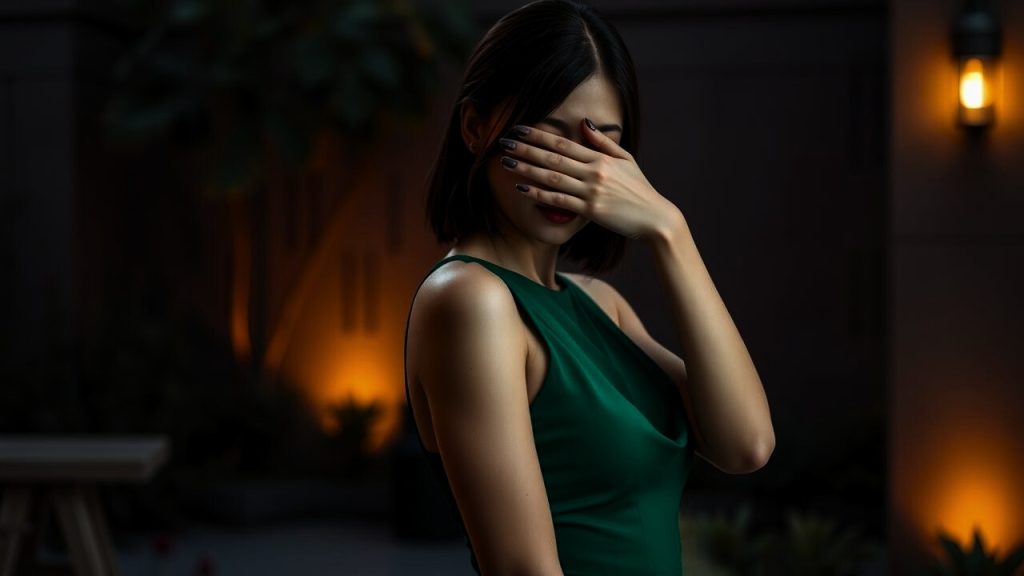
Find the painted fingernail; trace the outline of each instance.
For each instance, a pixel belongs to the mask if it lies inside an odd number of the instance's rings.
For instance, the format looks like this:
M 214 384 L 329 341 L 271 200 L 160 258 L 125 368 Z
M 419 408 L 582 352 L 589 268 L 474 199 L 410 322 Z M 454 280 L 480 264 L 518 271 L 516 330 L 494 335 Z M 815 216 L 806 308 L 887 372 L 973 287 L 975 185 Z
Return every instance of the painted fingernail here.
M 585 122 L 589 129 L 593 130 L 591 131 L 596 131 L 597 129 L 596 125 L 588 118 L 585 117 Z
M 506 167 L 513 168 L 517 166 L 518 162 L 511 158 L 503 156 L 501 159 L 502 164 Z
M 521 193 L 525 193 L 529 191 L 529 186 L 522 184 L 519 183 L 515 184 L 515 189 Z
M 516 141 L 504 138 L 500 138 L 499 142 L 505 149 L 510 150 L 515 150 L 517 145 Z
M 530 128 L 521 125 L 517 125 L 512 128 L 511 132 L 517 136 L 523 137 L 527 136 L 530 132 Z

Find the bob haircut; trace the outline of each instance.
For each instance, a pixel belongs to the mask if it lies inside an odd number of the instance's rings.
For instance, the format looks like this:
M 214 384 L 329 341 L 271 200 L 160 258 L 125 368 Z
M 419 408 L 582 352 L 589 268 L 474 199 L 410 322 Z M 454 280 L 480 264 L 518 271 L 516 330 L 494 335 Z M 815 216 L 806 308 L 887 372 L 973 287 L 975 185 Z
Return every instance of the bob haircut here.
M 426 218 L 439 243 L 456 241 L 476 232 L 498 234 L 493 218 L 495 206 L 485 170 L 480 170 L 495 152 L 497 140 L 517 124 L 531 125 L 540 121 L 561 104 L 578 85 L 595 73 L 603 73 L 618 93 L 623 110 L 623 128 L 619 145 L 636 157 L 639 119 L 638 91 L 634 65 L 622 38 L 610 23 L 594 9 L 584 4 L 565 0 L 538 0 L 506 14 L 488 31 L 473 51 L 452 111 L 450 122 L 428 180 Z M 623 257 L 627 238 L 591 221 L 571 239 L 559 247 L 559 253 L 576 262 L 589 274 L 595 274 L 615 267 Z M 461 109 L 471 103 L 482 117 L 501 112 L 496 130 L 485 137 L 483 150 L 478 157 L 468 150 L 461 133 Z

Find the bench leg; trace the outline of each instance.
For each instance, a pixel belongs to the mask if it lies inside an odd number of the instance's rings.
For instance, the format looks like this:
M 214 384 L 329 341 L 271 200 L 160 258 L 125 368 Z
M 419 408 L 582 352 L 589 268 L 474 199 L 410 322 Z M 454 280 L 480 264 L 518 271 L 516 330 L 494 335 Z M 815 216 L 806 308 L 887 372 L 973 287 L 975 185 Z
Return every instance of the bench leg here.
M 106 558 L 105 564 L 107 569 L 106 573 L 112 576 L 120 576 L 119 565 L 115 549 L 112 543 L 109 528 L 96 487 L 94 486 L 85 489 L 84 494 L 87 506 L 95 523 L 95 529 L 100 551 Z
M 54 488 L 54 503 L 68 547 L 75 576 L 115 576 L 119 573 L 118 566 L 111 543 L 107 526 L 101 510 L 95 486 L 63 486 Z
M 17 563 L 19 549 L 23 532 L 28 528 L 27 521 L 32 503 L 33 491 L 30 486 L 20 485 L 10 485 L 4 489 L 2 506 L 0 510 L 0 576 L 13 576 Z

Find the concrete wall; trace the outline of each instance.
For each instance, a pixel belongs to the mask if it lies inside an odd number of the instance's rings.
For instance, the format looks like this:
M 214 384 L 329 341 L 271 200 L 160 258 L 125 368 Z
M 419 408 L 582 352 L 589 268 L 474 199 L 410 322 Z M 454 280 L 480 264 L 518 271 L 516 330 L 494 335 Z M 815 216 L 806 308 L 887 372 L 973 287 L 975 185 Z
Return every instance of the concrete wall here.
M 66 367 L 59 364 L 73 324 L 74 260 L 74 104 L 72 48 L 75 28 L 69 21 L 37 19 L 19 20 L 13 7 L 0 6 L 0 246 L 4 279 L 0 300 L 0 314 L 10 330 L 4 330 L 3 355 L 14 374 L 39 376 L 36 386 L 48 376 L 63 380 L 70 375 L 52 373 Z
M 956 125 L 956 68 L 951 56 L 949 31 L 960 4 L 952 0 L 892 0 L 890 7 L 891 82 L 890 99 L 892 109 L 889 241 L 889 436 L 892 573 L 903 574 L 913 559 L 934 548 L 936 530 L 943 529 L 963 540 L 977 524 L 990 542 L 1006 547 L 1024 540 L 1024 368 L 1021 362 L 1024 347 L 1024 113 L 1024 4 L 1011 1 L 996 2 L 1004 29 L 1004 85 L 995 126 L 975 140 Z

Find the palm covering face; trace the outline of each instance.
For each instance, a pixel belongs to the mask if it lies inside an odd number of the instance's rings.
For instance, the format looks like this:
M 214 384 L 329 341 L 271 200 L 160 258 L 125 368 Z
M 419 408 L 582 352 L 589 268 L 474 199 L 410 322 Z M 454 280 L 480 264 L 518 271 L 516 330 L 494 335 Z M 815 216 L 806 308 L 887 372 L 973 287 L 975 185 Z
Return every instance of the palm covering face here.
M 608 136 L 588 126 L 586 118 L 581 123 L 580 131 L 588 147 L 569 139 L 536 127 L 517 126 L 510 135 L 515 137 L 502 140 L 506 156 L 516 162 L 501 162 L 506 169 L 523 176 L 527 189 L 524 194 L 542 203 L 574 212 L 628 238 L 643 238 L 669 226 L 679 213 L 678 208 L 654 189 L 630 153 Z

